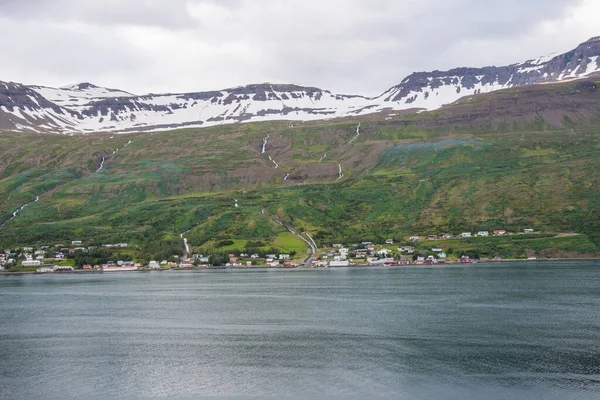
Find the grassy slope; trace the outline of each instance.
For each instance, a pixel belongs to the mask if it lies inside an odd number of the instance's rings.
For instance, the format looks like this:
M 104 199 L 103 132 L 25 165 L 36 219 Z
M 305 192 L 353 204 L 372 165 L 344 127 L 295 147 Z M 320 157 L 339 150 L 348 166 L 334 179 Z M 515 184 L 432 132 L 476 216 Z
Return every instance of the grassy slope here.
M 460 101 L 455 105 L 430 113 L 400 115 L 389 121 L 380 116 L 363 117 L 360 138 L 349 145 L 359 119 L 306 123 L 291 128 L 283 121 L 130 135 L 73 137 L 0 134 L 0 221 L 6 220 L 15 209 L 39 196 L 40 201 L 24 210 L 0 230 L 1 247 L 92 238 L 96 243 L 125 242 L 140 244 L 142 251 L 153 252 L 163 241 L 177 243 L 183 231 L 193 245 L 204 248 L 221 239 L 262 240 L 286 250 L 307 251 L 303 242 L 289 237 L 286 230 L 272 220 L 275 216 L 299 229 L 310 231 L 319 242 L 377 241 L 417 234 L 503 229 L 520 230 L 528 226 L 545 232 L 580 232 L 585 236 L 542 245 L 553 254 L 588 255 L 598 251 L 600 243 L 600 122 L 599 91 L 576 83 L 500 92 Z M 261 154 L 262 138 L 270 134 L 267 154 Z M 96 173 L 102 156 L 108 156 L 103 171 Z M 344 178 L 336 182 L 339 162 L 343 166 Z M 522 248 L 513 243 L 506 254 L 513 254 Z M 272 156 L 281 167 L 276 170 L 267 155 Z

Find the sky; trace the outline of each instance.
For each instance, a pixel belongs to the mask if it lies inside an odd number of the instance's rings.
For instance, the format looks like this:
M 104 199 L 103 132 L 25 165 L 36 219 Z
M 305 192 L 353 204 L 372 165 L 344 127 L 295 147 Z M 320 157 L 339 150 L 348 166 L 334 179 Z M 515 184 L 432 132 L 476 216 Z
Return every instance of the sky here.
M 600 0 L 507 0 L 490 2 L 479 0 L 24 0 L 0 0 L 0 31 L 1 43 L 0 80 L 57 87 L 80 82 L 88 82 L 137 94 L 190 92 L 223 89 L 253 83 L 292 83 L 320 88 L 346 94 L 378 95 L 414 71 L 444 70 L 462 66 L 508 65 L 551 53 L 567 52 L 592 36 L 600 36 Z

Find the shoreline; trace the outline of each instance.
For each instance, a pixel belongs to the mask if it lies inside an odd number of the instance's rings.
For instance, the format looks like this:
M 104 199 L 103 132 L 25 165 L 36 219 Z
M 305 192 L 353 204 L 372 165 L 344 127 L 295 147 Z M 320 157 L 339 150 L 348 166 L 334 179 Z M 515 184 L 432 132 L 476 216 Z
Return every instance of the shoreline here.
M 388 265 L 352 264 L 348 266 L 307 267 L 303 266 L 293 267 L 243 266 L 229 267 L 223 266 L 203 268 L 178 268 L 151 270 L 149 269 L 143 269 L 124 271 L 93 271 L 83 270 L 65 271 L 49 273 L 39 273 L 36 271 L 0 271 L 0 276 L 44 275 L 61 275 L 84 274 L 93 274 L 135 272 L 166 272 L 171 271 L 175 272 L 188 271 L 238 270 L 295 270 L 302 269 L 309 270 L 313 269 L 317 270 L 330 269 L 355 268 L 395 268 L 418 267 L 431 267 L 451 265 L 462 265 L 483 264 L 488 265 L 508 263 L 527 262 L 555 262 L 578 261 L 600 261 L 600 258 L 552 258 L 548 259 L 537 259 L 533 260 L 527 259 L 510 259 L 499 261 L 473 261 L 469 263 L 461 263 L 460 261 L 448 262 L 441 264 L 414 264 L 416 263 L 393 265 Z

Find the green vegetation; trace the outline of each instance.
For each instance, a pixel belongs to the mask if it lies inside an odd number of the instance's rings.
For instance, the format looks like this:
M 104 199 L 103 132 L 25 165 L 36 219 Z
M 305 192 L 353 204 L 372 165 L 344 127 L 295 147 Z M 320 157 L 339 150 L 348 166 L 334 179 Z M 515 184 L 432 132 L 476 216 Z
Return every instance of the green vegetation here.
M 600 93 L 568 84 L 521 89 L 517 100 L 511 90 L 485 95 L 430 113 L 404 115 L 387 120 L 380 116 L 300 124 L 291 129 L 286 122 L 256 123 L 154 133 L 70 137 L 43 135 L 0 134 L 0 221 L 8 221 L 13 212 L 39 195 L 41 199 L 0 228 L 0 247 L 68 243 L 72 240 L 89 240 L 90 245 L 125 242 L 139 246 L 130 256 L 134 260 L 163 259 L 183 254 L 183 232 L 195 251 L 203 254 L 257 251 L 295 252 L 298 259 L 309 253 L 306 244 L 275 222 L 275 218 L 301 232 L 309 231 L 318 243 L 382 242 L 389 237 L 401 242 L 411 235 L 501 229 L 517 232 L 529 227 L 551 236 L 526 239 L 520 236 L 465 240 L 447 243 L 457 254 L 465 251 L 485 257 L 523 258 L 529 249 L 539 255 L 572 257 L 600 255 L 600 136 Z M 545 90 L 548 104 L 538 105 L 535 112 L 526 107 Z M 360 139 L 350 145 L 358 121 L 362 123 Z M 266 154 L 261 153 L 262 138 L 271 134 Z M 96 173 L 103 155 L 107 157 L 103 170 Z M 344 177 L 338 181 L 338 164 L 342 165 Z M 579 236 L 554 237 L 572 231 Z M 268 155 L 281 166 L 276 170 Z M 122 149 L 111 157 L 114 148 Z

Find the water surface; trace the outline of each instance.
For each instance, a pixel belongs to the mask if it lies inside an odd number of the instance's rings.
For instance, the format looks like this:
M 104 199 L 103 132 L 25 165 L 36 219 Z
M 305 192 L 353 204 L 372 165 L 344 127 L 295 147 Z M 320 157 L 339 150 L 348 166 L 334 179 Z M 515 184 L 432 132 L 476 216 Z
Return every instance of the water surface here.
M 75 398 L 147 398 L 250 397 L 450 399 L 600 399 L 600 262 L 535 263 L 384 269 L 360 269 L 168 272 L 0 277 L 0 399 Z

